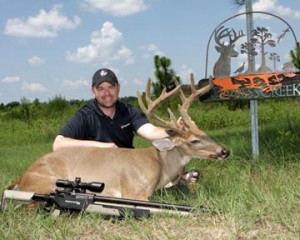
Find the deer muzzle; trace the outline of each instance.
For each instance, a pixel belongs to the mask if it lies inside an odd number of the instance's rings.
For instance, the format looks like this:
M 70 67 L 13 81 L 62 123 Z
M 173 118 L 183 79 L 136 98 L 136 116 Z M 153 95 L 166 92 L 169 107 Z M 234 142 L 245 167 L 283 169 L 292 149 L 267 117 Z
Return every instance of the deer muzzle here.
M 223 160 L 229 156 L 230 152 L 230 151 L 224 148 L 224 150 L 223 148 L 219 154 L 212 154 L 211 153 L 210 158 L 213 158 L 219 160 Z

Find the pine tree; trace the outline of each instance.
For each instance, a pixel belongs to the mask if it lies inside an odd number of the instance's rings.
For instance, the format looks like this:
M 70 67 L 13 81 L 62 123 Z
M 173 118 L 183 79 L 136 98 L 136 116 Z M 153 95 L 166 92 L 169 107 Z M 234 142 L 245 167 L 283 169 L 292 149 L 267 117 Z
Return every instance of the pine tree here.
M 177 80 L 180 85 L 180 77 L 176 76 L 175 72 L 171 67 L 171 60 L 166 57 L 163 56 L 161 57 L 155 54 L 154 59 L 155 69 L 154 73 L 156 78 L 157 78 L 158 82 L 152 83 L 153 91 L 154 96 L 159 96 L 164 88 L 166 88 L 168 92 L 169 91 L 170 91 L 176 87 L 174 80 L 175 79 Z
M 295 67 L 299 70 L 300 70 L 300 42 L 297 42 L 296 45 L 295 51 L 291 50 L 290 53 L 290 55 L 292 59 L 292 61 Z

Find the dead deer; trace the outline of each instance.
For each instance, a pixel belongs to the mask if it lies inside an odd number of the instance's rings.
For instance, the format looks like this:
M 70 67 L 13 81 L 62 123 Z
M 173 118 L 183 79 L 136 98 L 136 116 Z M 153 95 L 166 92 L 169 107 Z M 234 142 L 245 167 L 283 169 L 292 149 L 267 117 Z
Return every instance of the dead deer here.
M 215 78 L 219 77 L 223 77 L 230 76 L 231 70 L 231 59 L 232 57 L 236 57 L 238 56 L 238 52 L 234 49 L 235 45 L 235 43 L 237 40 L 245 35 L 241 29 L 238 34 L 236 33 L 234 29 L 229 30 L 228 28 L 224 28 L 224 26 L 221 26 L 220 28 L 215 31 L 215 35 L 214 35 L 217 46 L 215 46 L 216 50 L 220 53 L 219 59 L 217 61 L 214 66 L 213 73 L 213 74 Z M 223 42 L 221 42 L 221 39 L 227 38 L 227 36 L 229 40 L 227 43 Z
M 152 142 L 154 146 L 147 148 L 136 149 L 116 148 L 117 149 L 87 147 L 77 148 L 70 148 L 50 153 L 36 160 L 28 169 L 9 189 L 25 191 L 46 194 L 56 189 L 55 183 L 57 179 L 65 179 L 72 180 L 77 177 L 81 178 L 83 182 L 91 182 L 96 181 L 105 183 L 104 191 L 99 195 L 147 201 L 154 191 L 177 179 L 184 169 L 185 165 L 189 162 L 192 157 L 196 158 L 205 159 L 209 158 L 223 160 L 229 155 L 229 151 L 211 139 L 201 130 L 196 125 L 189 116 L 187 110 L 192 101 L 208 91 L 213 85 L 212 81 L 206 86 L 200 89 L 196 90 L 193 77 L 191 74 L 191 88 L 192 92 L 190 96 L 186 97 L 178 84 L 176 88 L 169 92 L 164 89 L 161 95 L 155 101 L 151 101 L 150 94 L 151 79 L 148 80 L 146 90 L 146 99 L 148 104 L 148 108 L 145 107 L 141 95 L 137 93 L 140 106 L 143 112 L 150 118 L 155 120 L 161 126 L 165 128 L 170 137 Z M 162 103 L 178 93 L 180 93 L 183 106 L 179 106 L 179 111 L 184 123 L 180 125 L 172 112 L 168 109 L 171 121 L 168 122 L 157 116 L 153 111 Z

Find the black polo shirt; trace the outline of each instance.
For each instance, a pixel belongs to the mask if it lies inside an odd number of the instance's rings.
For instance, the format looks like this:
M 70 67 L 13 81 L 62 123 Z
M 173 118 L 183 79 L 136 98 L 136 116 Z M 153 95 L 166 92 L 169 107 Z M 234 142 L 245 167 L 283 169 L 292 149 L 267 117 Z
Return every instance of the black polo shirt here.
M 116 111 L 113 120 L 102 112 L 97 103 L 96 100 L 90 102 L 74 114 L 73 116 L 61 130 L 59 135 L 76 139 L 85 140 L 93 140 L 103 142 L 114 142 L 118 147 L 133 148 L 133 140 L 134 134 L 138 129 L 140 127 L 149 121 L 141 110 L 128 104 L 117 101 L 116 106 Z

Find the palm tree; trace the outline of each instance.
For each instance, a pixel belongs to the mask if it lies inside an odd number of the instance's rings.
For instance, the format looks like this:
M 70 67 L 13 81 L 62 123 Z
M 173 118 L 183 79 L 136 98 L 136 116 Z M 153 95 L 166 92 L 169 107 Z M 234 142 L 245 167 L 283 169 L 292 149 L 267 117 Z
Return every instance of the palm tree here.
M 233 3 L 236 5 L 241 6 L 245 5 L 245 1 L 247 0 L 233 0 Z

